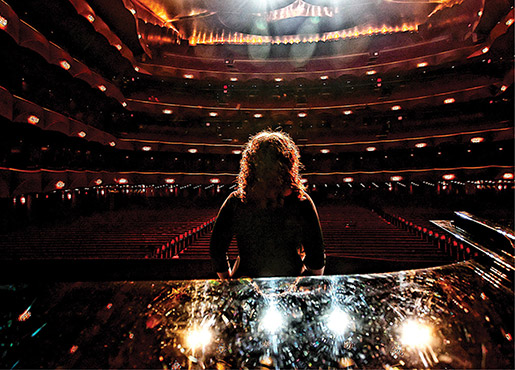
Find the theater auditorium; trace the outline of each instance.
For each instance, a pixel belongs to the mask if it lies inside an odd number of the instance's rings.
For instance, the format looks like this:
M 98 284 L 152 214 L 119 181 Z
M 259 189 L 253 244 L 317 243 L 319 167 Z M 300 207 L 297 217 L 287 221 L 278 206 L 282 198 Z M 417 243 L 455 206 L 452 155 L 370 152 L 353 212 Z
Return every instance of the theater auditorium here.
M 305 369 L 514 369 L 514 25 L 512 0 L 85 0 L 0 0 L 0 368 Z M 223 201 L 240 188 L 239 175 L 247 142 L 262 131 L 283 133 L 293 140 L 300 155 L 299 180 L 318 215 L 325 256 L 323 275 L 305 272 L 220 279 L 213 262 L 212 236 Z M 227 259 L 232 267 L 244 255 L 240 238 L 227 239 Z M 310 252 L 301 245 L 295 255 L 301 261 Z

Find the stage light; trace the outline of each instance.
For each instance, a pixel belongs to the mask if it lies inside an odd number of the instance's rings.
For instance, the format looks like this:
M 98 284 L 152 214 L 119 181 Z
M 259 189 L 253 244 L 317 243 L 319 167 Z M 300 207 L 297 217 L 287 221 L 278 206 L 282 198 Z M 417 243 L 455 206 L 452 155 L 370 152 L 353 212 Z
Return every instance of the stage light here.
M 470 139 L 471 143 L 480 143 L 484 141 L 484 138 L 482 137 L 475 137 Z
M 211 117 L 217 117 L 218 115 L 218 113 L 216 112 L 210 112 L 209 115 Z
M 514 174 L 512 173 L 504 173 L 503 175 L 503 179 L 509 180 L 513 180 L 514 178 Z
M 210 343 L 212 336 L 211 332 L 208 328 L 204 327 L 205 328 L 195 328 L 188 332 L 186 336 L 186 344 L 189 348 L 194 349 L 201 348 L 199 347 L 204 347 Z
M 427 143 L 423 142 L 422 142 L 415 144 L 415 147 L 418 148 L 423 148 L 427 146 Z
M 326 154 L 330 152 L 330 150 L 328 149 L 322 149 L 319 151 L 323 154 Z
M 37 116 L 33 115 L 30 115 L 27 119 L 27 121 L 29 124 L 36 125 L 40 120 Z
M 269 333 L 273 334 L 279 331 L 284 324 L 284 318 L 282 314 L 278 310 L 275 305 L 271 305 L 268 309 L 262 318 L 260 323 L 262 328 Z
M 420 62 L 422 63 L 418 63 L 417 66 L 418 68 L 422 68 L 427 66 L 429 64 L 426 62 Z
M 168 115 L 173 113 L 173 110 L 169 109 L 163 109 L 162 113 L 163 111 L 163 113 Z
M 301 118 L 303 118 L 307 116 L 307 113 L 303 112 L 299 112 L 301 113 L 298 113 L 298 117 Z
M 455 175 L 453 174 L 446 174 L 441 177 L 446 180 L 451 180 L 455 179 Z
M 338 336 L 342 336 L 347 330 L 351 321 L 349 315 L 343 311 L 339 308 L 335 308 L 329 315 L 327 320 L 326 325 L 332 332 Z
M 169 184 L 173 184 L 175 183 L 175 179 L 173 178 L 166 178 L 165 181 L 165 183 Z
M 57 189 L 61 189 L 65 187 L 65 183 L 62 181 L 60 180 L 55 183 L 55 188 Z
M 431 329 L 429 326 L 419 322 L 413 319 L 409 319 L 402 325 L 401 330 L 401 342 L 407 346 L 419 348 L 428 346 L 431 342 Z
M 353 111 L 351 110 L 345 110 L 347 111 L 343 111 L 344 116 L 345 115 L 349 115 L 353 113 Z
M 390 176 L 390 181 L 394 181 L 395 182 L 403 180 L 403 177 L 401 176 L 392 176 L 391 178 Z
M 198 149 L 194 148 L 190 148 L 189 147 L 188 152 L 194 154 L 198 152 Z
M 394 105 L 396 106 L 392 106 L 391 109 L 392 111 L 396 111 L 401 109 L 401 106 L 399 105 Z
M 368 147 L 367 146 L 366 151 L 371 152 L 376 151 L 377 148 L 373 146 L 369 146 L 371 147 Z
M 105 92 L 107 89 L 105 85 L 99 85 L 97 86 L 100 91 Z
M 455 102 L 455 99 L 453 98 L 448 98 L 444 100 L 444 104 L 451 104 Z
M 87 135 L 88 134 L 84 131 L 80 131 L 77 135 L 82 138 L 86 137 Z
M 60 64 L 60 65 L 63 69 L 68 70 L 72 67 L 71 66 L 68 61 L 64 60 L 61 60 L 59 64 Z
M 348 183 L 350 183 L 354 181 L 355 180 L 351 177 L 345 177 L 344 179 L 343 177 L 343 182 Z
M 152 150 L 152 147 L 150 146 L 143 146 L 142 149 L 143 151 L 147 151 L 147 152 Z

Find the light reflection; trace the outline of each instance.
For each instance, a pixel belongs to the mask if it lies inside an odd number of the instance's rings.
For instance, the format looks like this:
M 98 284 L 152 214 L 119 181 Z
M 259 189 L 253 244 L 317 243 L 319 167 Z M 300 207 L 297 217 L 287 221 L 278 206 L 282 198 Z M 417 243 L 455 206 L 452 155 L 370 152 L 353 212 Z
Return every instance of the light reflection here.
M 406 346 L 418 348 L 422 348 L 430 345 L 432 338 L 432 332 L 431 327 L 414 319 L 410 319 L 403 323 L 401 330 L 401 342 Z
M 275 305 L 271 305 L 265 313 L 261 320 L 261 327 L 266 331 L 272 334 L 276 333 L 284 324 L 284 318 Z
M 194 350 L 203 347 L 207 346 L 211 342 L 212 334 L 208 327 L 203 327 L 199 328 L 195 328 L 188 332 L 186 336 L 186 345 L 190 348 Z
M 335 335 L 342 336 L 346 332 L 350 324 L 351 320 L 349 315 L 338 307 L 335 307 L 329 315 L 326 325 Z

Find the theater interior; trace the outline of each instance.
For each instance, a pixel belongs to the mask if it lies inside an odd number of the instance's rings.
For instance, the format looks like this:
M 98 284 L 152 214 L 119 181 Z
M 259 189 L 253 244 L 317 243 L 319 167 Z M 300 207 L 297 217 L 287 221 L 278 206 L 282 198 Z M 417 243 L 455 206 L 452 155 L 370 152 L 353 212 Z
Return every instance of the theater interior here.
M 0 368 L 102 368 L 219 369 L 342 368 L 346 369 L 463 368 L 514 368 L 514 90 L 514 3 L 508 0 L 41 0 L 0 0 L 0 128 Z M 243 146 L 252 135 L 267 129 L 288 133 L 300 149 L 303 181 L 317 208 L 324 237 L 327 264 L 323 277 L 242 278 L 220 283 L 209 259 L 209 238 L 221 204 L 235 188 Z M 233 262 L 239 253 L 234 240 L 227 255 Z

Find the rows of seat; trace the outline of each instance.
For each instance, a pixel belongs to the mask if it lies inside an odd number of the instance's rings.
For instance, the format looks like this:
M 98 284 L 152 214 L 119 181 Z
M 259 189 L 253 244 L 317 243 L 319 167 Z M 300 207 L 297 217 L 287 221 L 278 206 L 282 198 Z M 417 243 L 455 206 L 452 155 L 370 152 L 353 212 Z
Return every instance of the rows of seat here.
M 2 239 L 0 253 L 0 259 L 70 258 L 145 258 L 152 257 L 155 251 L 186 232 L 213 218 L 216 213 L 215 209 L 183 209 L 165 210 L 137 210 L 115 211 L 84 217 L 69 223 L 65 223 L 52 227 L 34 227 L 0 236 Z
M 353 206 L 325 206 L 319 208 L 319 214 L 323 231 L 326 251 L 327 256 L 388 261 L 423 262 L 439 264 L 448 263 L 454 259 L 445 250 L 441 249 L 432 241 L 425 239 L 420 236 L 406 231 L 373 212 L 364 208 Z M 209 233 L 200 237 L 185 249 L 179 253 L 179 258 L 186 259 L 204 259 L 209 258 Z M 235 240 L 233 240 L 228 253 L 230 259 L 234 259 L 237 255 L 237 249 Z

